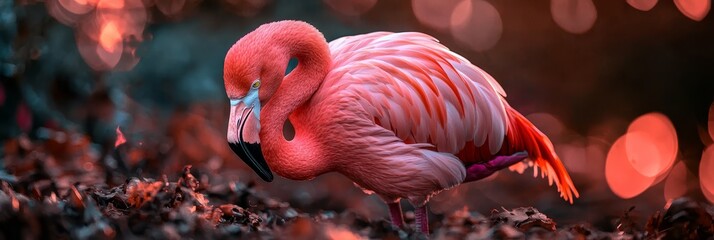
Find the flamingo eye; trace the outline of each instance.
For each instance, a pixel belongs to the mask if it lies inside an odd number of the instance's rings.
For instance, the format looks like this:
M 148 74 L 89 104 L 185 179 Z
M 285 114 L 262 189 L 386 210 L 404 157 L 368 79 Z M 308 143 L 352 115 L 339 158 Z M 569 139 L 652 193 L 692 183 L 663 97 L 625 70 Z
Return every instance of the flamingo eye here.
M 259 88 L 261 84 L 260 80 L 256 80 L 256 81 L 252 83 L 251 87 L 255 89 Z

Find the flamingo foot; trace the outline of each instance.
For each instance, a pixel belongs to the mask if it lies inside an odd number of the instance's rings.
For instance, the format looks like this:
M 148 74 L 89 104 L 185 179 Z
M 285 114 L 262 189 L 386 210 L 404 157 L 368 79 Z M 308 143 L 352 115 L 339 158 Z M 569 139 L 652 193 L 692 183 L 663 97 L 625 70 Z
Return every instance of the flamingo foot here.
M 469 182 L 479 180 L 487 177 L 491 175 L 497 171 L 508 167 L 521 161 L 528 157 L 528 152 L 522 151 L 509 156 L 498 156 L 493 159 L 483 163 L 474 164 L 468 167 L 467 171 L 467 175 L 464 182 Z
M 428 214 L 427 206 L 425 203 L 425 205 L 418 207 L 415 208 L 415 222 L 417 231 L 419 231 L 428 236 L 429 235 Z
M 397 202 L 388 203 L 390 214 L 390 216 L 392 224 L 399 228 L 403 228 L 404 224 L 403 218 L 402 215 L 402 209 L 399 201 L 395 201 Z

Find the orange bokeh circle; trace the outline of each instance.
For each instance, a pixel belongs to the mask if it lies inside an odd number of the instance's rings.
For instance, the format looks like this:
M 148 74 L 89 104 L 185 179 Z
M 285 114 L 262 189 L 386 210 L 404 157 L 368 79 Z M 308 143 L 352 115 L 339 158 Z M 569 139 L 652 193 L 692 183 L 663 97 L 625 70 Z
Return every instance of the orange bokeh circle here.
M 627 3 L 634 8 L 639 10 L 642 11 L 648 11 L 650 10 L 657 4 L 658 0 L 626 0 Z
M 645 191 L 654 181 L 656 177 L 648 176 L 644 176 L 633 167 L 628 158 L 626 146 L 627 133 L 616 140 L 611 147 L 607 155 L 605 169 L 606 182 L 613 193 L 619 197 L 626 199 L 634 197 Z
M 450 26 L 450 21 L 454 8 L 463 0 L 441 0 L 437 1 L 431 0 L 412 0 L 412 11 L 419 22 L 424 25 L 429 27 L 441 30 L 448 30 Z
M 665 167 L 660 151 L 655 142 L 647 133 L 641 132 L 629 132 L 625 140 L 626 152 L 631 165 L 642 175 L 650 177 L 655 177 L 659 175 Z
M 665 201 L 670 201 L 677 198 L 685 195 L 687 191 L 687 169 L 685 164 L 680 160 L 672 169 L 666 179 L 664 187 L 664 197 Z
M 566 31 L 572 33 L 579 34 L 587 32 L 588 30 L 592 28 L 597 18 L 597 11 L 592 0 L 551 0 L 550 5 L 551 13 L 552 17 L 556 24 Z
M 641 116 L 634 120 L 629 126 L 627 132 L 631 139 L 627 141 L 626 148 L 635 167 L 641 174 L 648 176 L 656 176 L 664 174 L 671 168 L 675 161 L 678 149 L 678 141 L 676 131 L 670 120 L 664 115 L 660 113 L 649 113 Z
M 704 19 L 708 13 L 710 9 L 711 5 L 711 0 L 674 0 L 675 5 L 680 11 L 683 14 L 689 18 L 696 21 L 700 21 Z
M 480 0 L 462 0 L 454 9 L 450 18 L 450 30 L 453 37 L 462 44 L 467 46 L 473 50 L 478 51 L 484 51 L 489 49 L 496 45 L 502 34 L 502 21 L 499 13 L 496 8 L 486 1 Z

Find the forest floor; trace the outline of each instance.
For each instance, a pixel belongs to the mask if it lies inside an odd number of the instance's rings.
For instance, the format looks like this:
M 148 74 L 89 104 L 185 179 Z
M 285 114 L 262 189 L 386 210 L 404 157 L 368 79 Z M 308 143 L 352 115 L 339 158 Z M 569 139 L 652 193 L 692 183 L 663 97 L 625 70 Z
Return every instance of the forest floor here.
M 414 218 L 412 211 L 405 214 L 407 225 L 405 229 L 394 228 L 386 219 L 370 220 L 349 211 L 334 211 L 298 209 L 255 188 L 252 182 L 229 181 L 208 169 L 187 165 L 151 178 L 133 177 L 136 167 L 128 167 L 131 156 L 116 149 L 107 151 L 102 158 L 88 150 L 88 141 L 66 141 L 72 143 L 60 143 L 56 141 L 34 142 L 25 136 L 5 142 L 5 155 L 0 166 L 0 239 L 93 239 L 97 238 L 204 239 L 249 238 L 266 239 L 423 239 L 427 237 L 412 230 Z M 601 231 L 591 224 L 561 225 L 534 208 L 496 209 L 486 215 L 466 209 L 432 219 L 431 238 L 440 239 L 714 239 L 714 207 L 685 198 L 674 200 L 664 211 L 651 213 L 645 225 L 636 223 L 628 214 L 632 209 L 623 209 L 623 216 L 612 220 L 618 224 L 614 232 Z M 145 170 L 153 165 L 140 164 Z

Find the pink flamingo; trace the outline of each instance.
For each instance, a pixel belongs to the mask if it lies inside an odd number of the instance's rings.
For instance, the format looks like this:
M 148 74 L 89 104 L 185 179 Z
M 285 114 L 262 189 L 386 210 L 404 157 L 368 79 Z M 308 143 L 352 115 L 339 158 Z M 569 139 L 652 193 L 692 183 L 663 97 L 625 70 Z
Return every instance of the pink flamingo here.
M 460 184 L 481 179 L 528 158 L 541 170 L 541 176 L 548 176 L 550 184 L 555 182 L 562 198 L 571 202 L 578 194 L 566 170 L 554 151 L 551 142 L 525 118 L 506 103 L 504 90 L 491 76 L 425 34 L 412 32 L 400 33 L 379 32 L 340 38 L 328 44 L 322 34 L 311 25 L 298 21 L 281 21 L 263 25 L 239 40 L 230 48 L 225 59 L 224 72 L 225 88 L 231 104 L 227 138 L 231 149 L 265 181 L 273 181 L 271 169 L 287 179 L 307 180 L 327 172 L 336 171 L 348 177 L 364 190 L 378 194 L 389 205 L 391 221 L 397 226 L 403 226 L 400 198 L 405 198 L 415 205 L 416 228 L 428 235 L 427 203 L 431 195 Z M 295 137 L 287 141 L 282 132 L 287 119 L 294 125 Z M 298 59 L 298 66 L 285 77 L 288 60 L 293 57 Z

